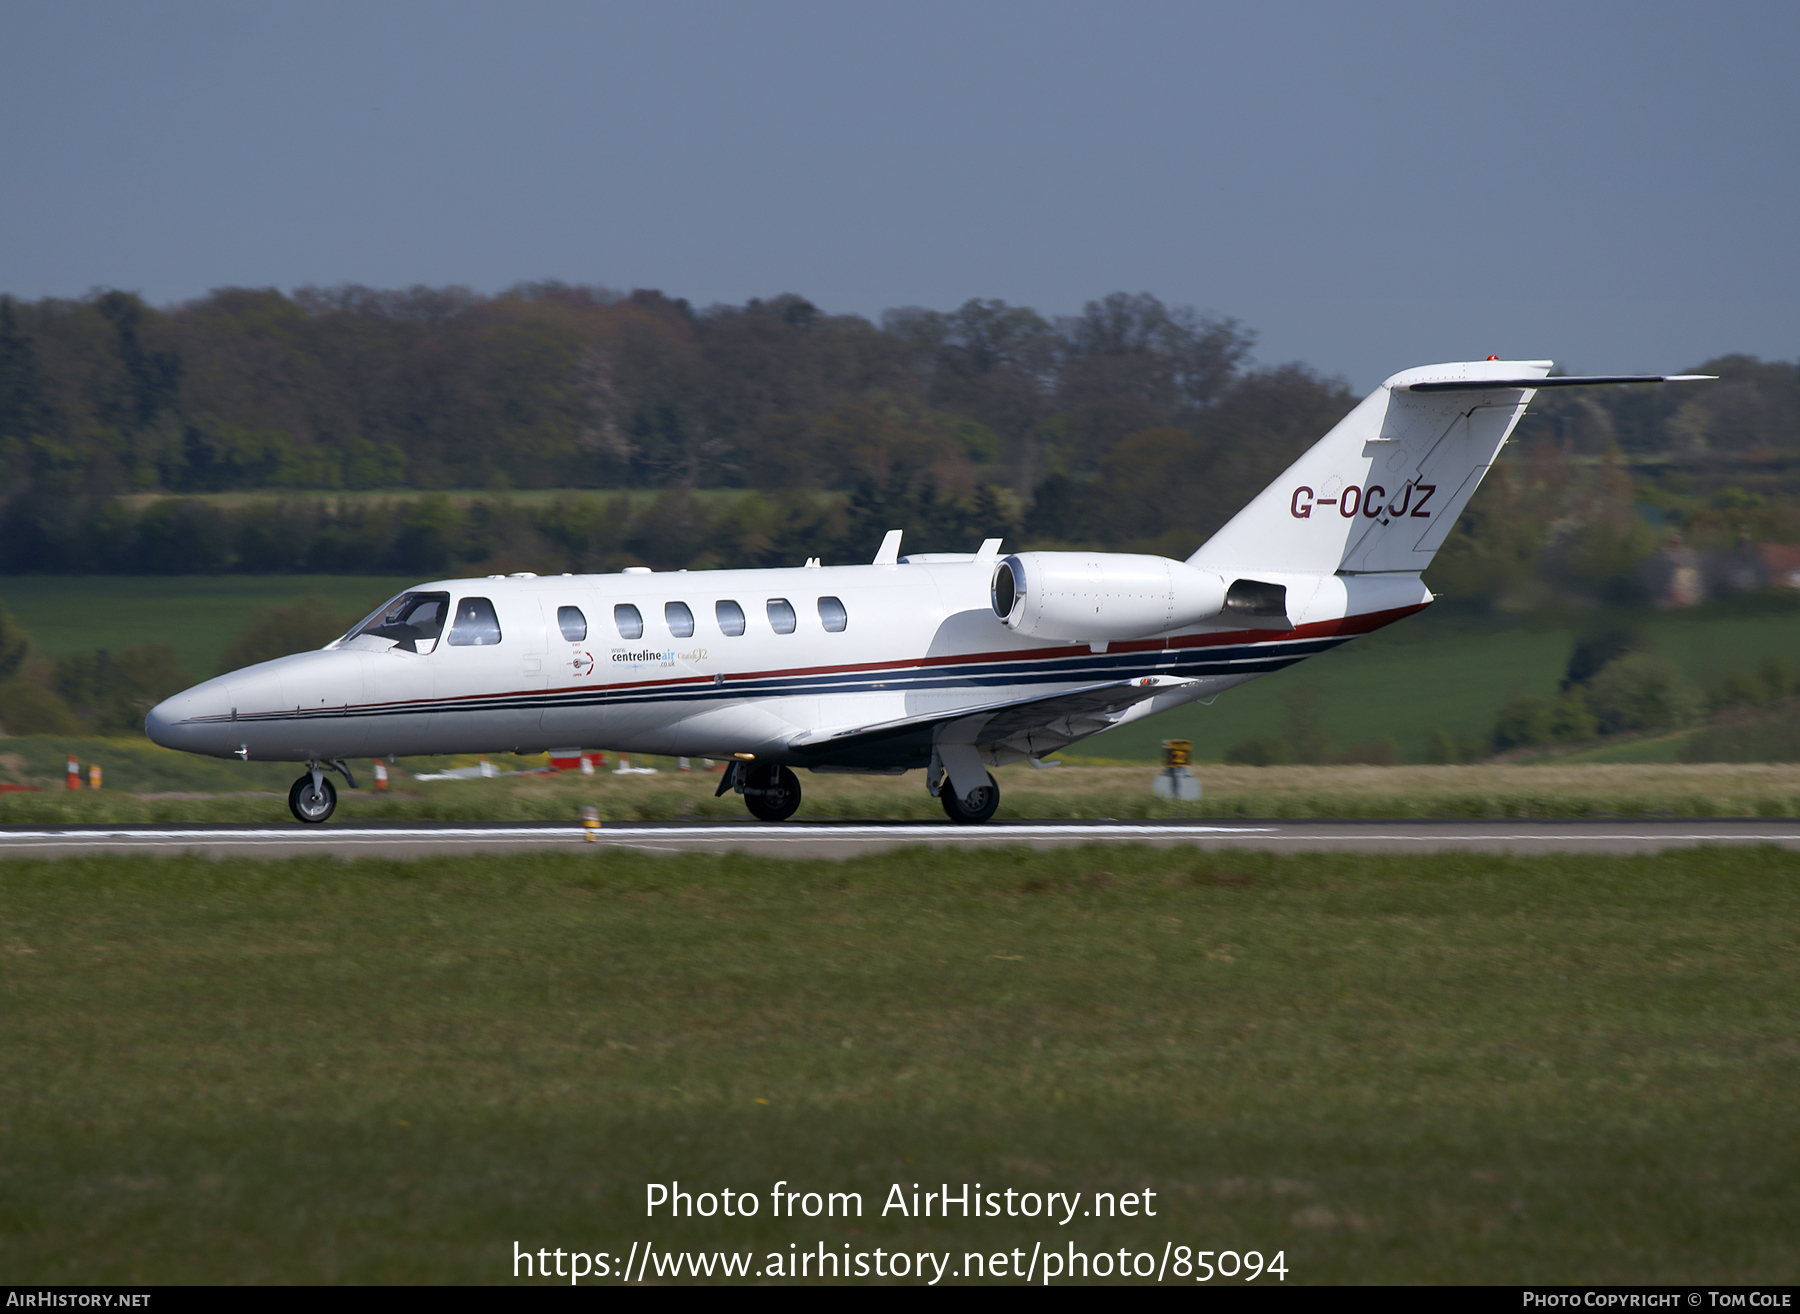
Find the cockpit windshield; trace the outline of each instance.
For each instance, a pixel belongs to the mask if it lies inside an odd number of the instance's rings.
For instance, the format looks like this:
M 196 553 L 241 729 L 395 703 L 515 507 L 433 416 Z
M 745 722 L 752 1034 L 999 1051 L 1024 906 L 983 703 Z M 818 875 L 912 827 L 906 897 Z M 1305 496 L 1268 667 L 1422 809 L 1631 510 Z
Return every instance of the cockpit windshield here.
M 426 653 L 431 651 L 442 632 L 448 610 L 449 594 L 445 592 L 410 592 L 401 595 L 373 614 L 347 636 L 346 640 L 365 635 L 392 640 L 400 650 L 419 653 L 422 642 Z

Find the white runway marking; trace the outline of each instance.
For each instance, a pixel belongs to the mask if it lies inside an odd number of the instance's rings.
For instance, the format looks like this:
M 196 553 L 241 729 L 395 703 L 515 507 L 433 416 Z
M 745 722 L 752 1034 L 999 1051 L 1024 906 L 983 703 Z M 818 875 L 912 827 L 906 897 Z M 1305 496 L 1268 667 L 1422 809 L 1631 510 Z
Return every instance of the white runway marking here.
M 1738 818 L 1699 822 L 1644 821 L 1454 821 L 1450 820 L 1251 822 L 1241 824 L 1089 822 L 1001 824 L 984 827 L 905 823 L 622 823 L 603 826 L 585 843 L 587 832 L 575 824 L 463 826 L 341 824 L 312 827 L 162 826 L 0 830 L 0 856 L 71 856 L 87 853 L 191 852 L 216 856 L 380 855 L 402 857 L 465 852 L 499 853 L 623 849 L 645 852 L 748 852 L 771 856 L 845 857 L 909 846 L 989 847 L 1012 844 L 1040 848 L 1078 843 L 1119 842 L 1286 851 L 1414 852 L 1471 851 L 1530 853 L 1569 852 L 1645 853 L 1698 844 L 1770 844 L 1800 850 L 1800 820 Z
M 951 825 L 912 826 L 891 824 L 786 826 L 706 825 L 645 826 L 603 825 L 597 832 L 600 838 L 663 839 L 718 838 L 800 840 L 840 840 L 848 838 L 993 839 L 1079 835 L 1112 838 L 1141 836 L 1271 834 L 1271 827 L 1170 826 L 1078 823 L 1066 825 L 1019 825 L 981 829 Z M 85 828 L 60 831 L 0 831 L 0 844 L 113 840 L 140 842 L 336 843 L 463 840 L 580 840 L 584 834 L 582 827 L 467 827 L 355 828 L 326 826 L 303 829 L 119 829 Z

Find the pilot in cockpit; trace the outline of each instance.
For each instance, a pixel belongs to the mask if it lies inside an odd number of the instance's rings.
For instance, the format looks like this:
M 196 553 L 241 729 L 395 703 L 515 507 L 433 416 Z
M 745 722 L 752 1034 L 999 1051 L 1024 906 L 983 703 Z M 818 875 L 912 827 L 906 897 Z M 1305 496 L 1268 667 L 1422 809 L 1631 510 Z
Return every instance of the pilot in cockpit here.
M 350 637 L 367 635 L 391 640 L 399 650 L 417 653 L 419 641 L 434 642 L 442 632 L 448 595 L 442 593 L 408 594 L 402 596 L 374 616 Z

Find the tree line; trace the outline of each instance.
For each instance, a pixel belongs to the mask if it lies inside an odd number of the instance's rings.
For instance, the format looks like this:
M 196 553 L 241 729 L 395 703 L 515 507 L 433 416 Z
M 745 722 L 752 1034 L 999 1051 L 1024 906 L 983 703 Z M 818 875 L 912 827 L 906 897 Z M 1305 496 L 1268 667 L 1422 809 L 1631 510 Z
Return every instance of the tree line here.
M 121 291 L 27 302 L 0 296 L 0 570 L 180 573 L 223 570 L 434 573 L 494 563 L 539 570 L 782 564 L 812 556 L 854 561 L 897 524 L 916 550 L 958 550 L 997 533 L 1031 546 L 1075 544 L 1186 555 L 1354 404 L 1348 388 L 1302 365 L 1257 366 L 1248 327 L 1144 294 L 1112 293 L 1063 318 L 981 298 L 948 312 L 902 307 L 873 320 L 827 313 L 798 295 L 702 308 L 658 294 L 543 283 L 485 297 L 462 289 L 229 289 L 164 309 Z M 1800 366 L 1733 355 L 1702 364 L 1719 384 L 1543 395 L 1434 572 L 1455 592 L 1491 597 L 1547 590 L 1611 596 L 1630 589 L 1636 568 L 1673 531 L 1719 547 L 1739 533 L 1794 540 L 1800 441 Z M 569 489 L 556 504 L 512 502 L 508 488 Z M 197 497 L 259 489 L 267 500 L 225 508 Z M 338 490 L 404 490 L 389 501 L 332 500 Z M 419 494 L 489 490 L 479 502 Z
M 848 494 L 664 489 L 649 495 L 568 493 L 547 502 L 517 500 L 502 494 L 459 499 L 443 492 L 365 502 L 293 497 L 256 498 L 227 506 L 196 498 L 108 501 L 62 536 L 20 545 L 11 564 L 55 573 L 175 575 L 219 573 L 396 574 L 424 578 L 456 574 L 612 572 L 632 564 L 670 569 L 798 565 L 811 556 L 837 562 L 870 559 L 887 528 L 903 527 L 908 551 L 973 550 L 984 537 L 1015 537 L 1023 524 L 1019 510 L 998 487 L 986 486 L 960 502 L 940 497 L 932 482 L 901 479 L 861 486 Z
M 947 503 L 970 502 L 984 484 L 1007 488 L 1026 501 L 1053 475 L 1107 485 L 1106 459 L 1128 438 L 1155 448 L 1181 433 L 1201 465 L 1241 466 L 1247 446 L 1326 414 L 1334 418 L 1350 401 L 1342 388 L 1300 367 L 1260 371 L 1247 364 L 1252 337 L 1241 325 L 1141 295 L 1114 294 L 1060 320 L 997 301 L 971 301 L 953 313 L 898 309 L 877 323 L 824 312 L 797 295 L 701 309 L 659 294 L 542 284 L 487 298 L 459 289 L 221 290 L 204 299 L 159 311 L 126 292 L 27 303 L 0 297 L 0 464 L 6 477 L 8 537 L 57 538 L 58 523 L 122 493 L 271 489 L 742 488 L 773 492 L 929 483 Z M 1127 479 L 1118 491 L 1126 503 L 1140 495 Z

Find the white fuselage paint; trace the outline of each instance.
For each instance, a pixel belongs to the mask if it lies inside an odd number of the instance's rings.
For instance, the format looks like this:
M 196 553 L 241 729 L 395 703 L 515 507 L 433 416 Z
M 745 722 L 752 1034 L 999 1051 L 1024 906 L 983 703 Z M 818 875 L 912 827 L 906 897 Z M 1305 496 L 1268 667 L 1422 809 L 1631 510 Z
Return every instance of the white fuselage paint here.
M 428 654 L 409 653 L 367 636 L 222 675 L 170 699 L 151 712 L 146 728 L 156 743 L 197 753 L 257 760 L 310 761 L 358 757 L 582 748 L 707 757 L 753 754 L 761 762 L 890 769 L 927 765 L 916 745 L 890 757 L 835 761 L 829 750 L 799 751 L 796 743 L 831 732 L 1140 677 L 1177 677 L 1181 686 L 1138 704 L 1111 721 L 1119 724 L 1219 692 L 1408 615 L 1431 601 L 1417 576 L 1260 575 L 1287 586 L 1292 630 L 1249 630 L 1227 619 L 1148 639 L 1093 645 L 1021 637 L 994 615 L 989 592 L 996 562 L 990 557 L 882 565 L 443 580 L 414 588 L 492 601 L 502 638 L 489 647 L 450 647 L 447 631 Z M 586 620 L 586 638 L 571 643 L 558 631 L 557 608 L 577 606 Z M 614 625 L 614 607 L 636 605 L 645 626 L 641 638 L 625 639 Z M 723 633 L 714 606 L 736 601 L 747 619 L 742 636 Z M 684 602 L 695 619 L 692 637 L 673 636 L 663 609 Z M 770 599 L 786 599 L 798 620 L 793 633 L 777 633 L 767 612 Z M 828 632 L 820 616 L 819 598 L 839 598 L 848 616 L 842 632 Z M 1097 725 L 1067 731 L 1051 748 L 1108 727 Z M 1035 748 L 991 759 L 1020 760 Z

